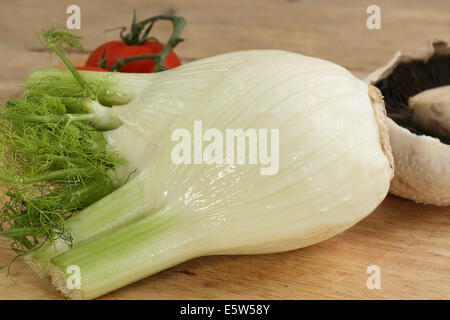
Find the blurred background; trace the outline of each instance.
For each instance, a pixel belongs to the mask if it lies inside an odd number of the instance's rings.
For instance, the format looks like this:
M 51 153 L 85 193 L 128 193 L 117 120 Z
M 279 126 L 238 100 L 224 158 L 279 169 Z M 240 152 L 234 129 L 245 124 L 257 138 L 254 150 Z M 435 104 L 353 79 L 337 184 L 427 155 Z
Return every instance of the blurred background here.
M 106 40 L 118 39 L 118 30 L 104 33 L 108 29 L 130 25 L 133 8 L 137 11 L 138 19 L 164 13 L 184 16 L 188 23 L 182 35 L 186 40 L 176 50 L 184 61 L 192 60 L 234 50 L 257 49 L 283 49 L 327 59 L 344 66 L 360 76 L 364 75 L 388 61 L 396 50 L 413 50 L 431 40 L 438 39 L 450 40 L 450 1 L 446 0 L 305 0 L 228 0 L 224 1 L 208 0 L 130 0 L 126 1 L 110 0 L 18 0 L 12 1 L 0 0 L 0 54 L 5 62 L 0 67 L 3 74 L 7 74 L 17 85 L 22 82 L 24 75 L 12 74 L 12 68 L 23 67 L 25 74 L 31 70 L 42 47 L 36 35 L 41 29 L 53 27 L 65 27 L 68 16 L 66 9 L 71 3 L 81 7 L 81 30 L 76 31 L 83 36 L 84 47 L 88 52 Z M 366 11 L 371 4 L 379 6 L 381 13 L 381 29 L 369 30 L 365 24 L 370 15 Z M 170 35 L 171 24 L 160 21 L 152 32 L 162 41 Z M 2 98 L 9 89 L 1 88 L 0 94 Z M 23 55 L 24 51 L 32 54 Z

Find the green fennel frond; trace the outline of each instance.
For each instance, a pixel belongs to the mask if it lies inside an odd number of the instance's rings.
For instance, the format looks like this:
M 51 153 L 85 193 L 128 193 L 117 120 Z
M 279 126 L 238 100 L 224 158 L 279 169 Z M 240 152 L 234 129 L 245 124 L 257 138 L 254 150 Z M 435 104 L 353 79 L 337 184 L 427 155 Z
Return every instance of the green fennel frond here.
M 52 51 L 62 60 L 78 83 L 83 92 L 83 95 L 87 97 L 94 98 L 95 94 L 94 90 L 86 82 L 65 55 L 64 52 L 67 48 L 73 48 L 82 51 L 81 41 L 81 37 L 74 34 L 68 31 L 64 30 L 49 29 L 42 31 L 41 36 L 44 46 Z
M 79 99 L 67 99 L 42 93 L 38 94 L 27 93 L 23 97 L 10 100 L 7 104 L 0 109 L 0 179 L 4 184 L 0 215 L 0 235 L 13 240 L 13 248 L 20 254 L 35 247 L 47 239 L 62 238 L 70 243 L 70 230 L 65 229 L 64 222 L 71 214 L 85 207 L 113 191 L 116 187 L 112 168 L 124 162 L 114 151 L 108 150 L 102 132 L 96 130 L 89 122 L 89 114 L 84 113 Z
M 51 46 L 55 46 L 61 50 L 65 50 L 69 48 L 78 50 L 83 52 L 83 48 L 81 42 L 81 36 L 76 35 L 66 30 L 60 30 L 52 28 L 52 29 L 42 31 L 41 36 L 43 40 L 44 47 L 50 48 Z
M 113 103 L 128 98 L 108 88 L 108 80 L 82 76 L 65 56 L 64 51 L 70 47 L 82 51 L 80 37 L 68 31 L 51 29 L 41 32 L 41 39 L 46 47 L 59 56 L 70 72 L 63 70 L 36 70 L 26 81 L 27 92 L 21 97 L 9 100 L 4 106 L 0 106 L 0 187 L 3 193 L 0 197 L 0 238 L 8 238 L 17 256 L 9 264 L 0 267 L 9 269 L 14 260 L 39 247 L 46 241 L 62 240 L 71 247 L 72 243 L 71 230 L 65 226 L 67 218 L 107 195 L 119 187 L 114 168 L 125 164 L 125 160 L 109 147 L 100 128 L 95 125 L 95 117 L 99 116 L 88 106 L 104 100 Z

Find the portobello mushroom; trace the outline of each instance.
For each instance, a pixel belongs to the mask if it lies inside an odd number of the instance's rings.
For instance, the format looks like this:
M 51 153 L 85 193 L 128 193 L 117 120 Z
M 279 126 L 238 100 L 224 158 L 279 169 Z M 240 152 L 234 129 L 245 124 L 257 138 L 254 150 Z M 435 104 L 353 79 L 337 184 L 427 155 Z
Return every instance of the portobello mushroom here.
M 367 82 L 379 88 L 384 98 L 388 119 L 389 138 L 391 142 L 395 165 L 395 174 L 390 187 L 390 193 L 421 203 L 442 206 L 450 205 L 450 49 L 445 41 L 435 41 L 431 46 L 414 54 L 406 54 L 399 52 L 384 66 L 375 71 L 366 78 Z

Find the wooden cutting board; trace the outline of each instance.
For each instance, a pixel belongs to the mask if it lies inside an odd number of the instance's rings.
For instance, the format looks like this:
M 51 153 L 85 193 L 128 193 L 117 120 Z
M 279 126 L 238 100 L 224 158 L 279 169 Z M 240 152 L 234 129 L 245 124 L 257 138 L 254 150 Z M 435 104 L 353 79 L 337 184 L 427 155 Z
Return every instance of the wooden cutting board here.
M 107 295 L 105 299 L 344 299 L 412 299 L 450 298 L 450 207 L 440 208 L 415 204 L 407 200 L 389 196 L 376 211 L 353 227 L 337 236 L 313 246 L 285 253 L 254 256 L 219 256 L 199 258 L 182 264 Z M 228 0 L 219 4 L 206 0 L 173 1 L 159 0 L 136 0 L 123 4 L 118 1 L 76 1 L 82 11 L 82 31 L 85 47 L 92 49 L 101 42 L 116 38 L 115 32 L 104 34 L 103 30 L 128 23 L 132 7 L 136 8 L 141 17 L 162 13 L 174 13 L 187 17 L 188 25 L 183 35 L 188 40 L 176 50 L 185 61 L 234 50 L 266 48 L 288 50 L 327 59 L 343 65 L 361 77 L 383 64 L 399 49 L 411 50 L 435 38 L 450 40 L 450 2 L 446 0 L 423 1 L 419 0 L 376 1 L 381 8 L 382 30 L 370 30 L 366 29 L 366 9 L 372 2 L 354 0 L 324 1 Z M 27 74 L 37 67 L 54 66 L 58 62 L 42 50 L 36 35 L 37 30 L 53 26 L 64 26 L 67 15 L 64 11 L 71 1 L 27 1 L 0 3 L 0 53 L 2 57 L 0 87 L 0 104 L 18 94 Z M 41 280 L 20 260 L 12 266 L 13 282 L 0 271 L 0 299 L 62 299 L 47 280 Z M 377 265 L 381 272 L 381 289 L 368 289 L 366 283 L 368 277 L 367 266 Z M 13 256 L 6 242 L 0 242 L 0 265 L 7 263 Z M 162 39 L 168 34 L 171 26 L 162 24 L 155 34 Z M 72 60 L 81 63 L 86 56 L 73 54 Z

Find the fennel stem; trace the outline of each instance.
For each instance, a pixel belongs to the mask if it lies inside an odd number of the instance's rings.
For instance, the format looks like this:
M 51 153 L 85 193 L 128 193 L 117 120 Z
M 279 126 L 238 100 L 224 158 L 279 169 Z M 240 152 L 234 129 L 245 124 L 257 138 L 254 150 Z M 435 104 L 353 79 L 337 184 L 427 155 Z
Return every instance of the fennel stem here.
M 49 46 L 60 58 L 66 65 L 74 77 L 78 82 L 83 90 L 89 91 L 88 92 L 88 96 L 94 97 L 94 92 L 90 87 L 84 80 L 76 70 L 67 58 L 61 52 L 57 47 L 53 45 L 49 45 Z
M 145 193 L 147 176 L 144 172 L 114 191 L 78 213 L 67 221 L 66 225 L 71 231 L 72 240 L 70 245 L 62 239 L 56 239 L 52 242 L 48 242 L 25 256 L 25 260 L 33 269 L 37 273 L 42 277 L 48 274 L 48 262 L 57 255 L 68 250 L 72 247 L 76 247 L 92 239 L 109 233 L 140 218 L 145 215 L 151 214 L 158 206 L 147 199 Z
M 80 38 L 72 34 L 67 32 L 55 31 L 51 29 L 43 31 L 41 35 L 44 41 L 46 46 L 54 52 L 63 62 L 67 67 L 80 86 L 83 91 L 87 91 L 87 96 L 94 98 L 95 94 L 93 90 L 81 76 L 79 72 L 75 68 L 66 56 L 63 54 L 62 49 L 63 45 L 68 45 L 69 47 L 81 49 L 81 45 L 79 42 Z
M 23 114 L 5 113 L 0 114 L 0 119 L 4 119 L 21 120 L 33 122 L 46 122 L 69 121 L 88 121 L 94 119 L 95 114 L 76 114 L 54 115 L 47 115 L 43 116 L 31 114 Z
M 69 169 L 64 169 L 53 171 L 49 173 L 44 174 L 33 177 L 25 178 L 20 177 L 16 178 L 7 176 L 0 174 L 0 180 L 8 183 L 21 184 L 29 184 L 39 182 L 68 179 L 66 178 L 70 177 L 74 177 L 87 176 L 91 172 L 89 169 L 81 168 L 73 168 Z
M 53 283 L 66 297 L 76 299 L 92 299 L 180 263 L 205 253 L 208 247 L 208 243 L 199 246 L 197 242 L 204 240 L 197 231 L 195 224 L 189 223 L 177 208 L 165 207 L 158 211 L 102 237 L 98 237 L 78 247 L 72 249 L 52 259 L 49 268 Z M 81 279 L 80 289 L 70 290 L 67 286 L 66 280 L 69 275 L 67 271 L 69 266 L 75 266 L 79 267 Z

